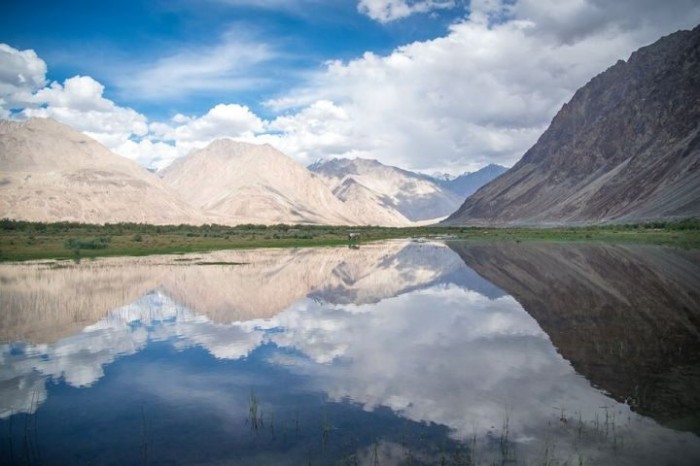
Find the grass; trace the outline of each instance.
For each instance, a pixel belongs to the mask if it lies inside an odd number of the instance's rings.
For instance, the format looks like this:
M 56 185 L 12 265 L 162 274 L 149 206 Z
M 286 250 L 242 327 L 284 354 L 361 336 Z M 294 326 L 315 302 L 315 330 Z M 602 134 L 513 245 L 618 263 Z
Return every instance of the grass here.
M 2 219 L 0 223 L 0 261 L 17 261 L 43 259 L 77 259 L 108 256 L 135 256 L 155 254 L 178 254 L 240 248 L 329 246 L 347 245 L 354 246 L 372 241 L 396 238 L 444 238 L 475 241 L 591 241 L 648 243 L 693 248 L 700 248 L 700 219 L 691 219 L 678 222 L 660 222 L 641 224 L 589 227 L 555 228 L 492 228 L 431 226 L 408 228 L 322 226 L 256 225 L 242 225 L 234 227 L 217 225 L 191 226 L 187 225 L 163 226 L 140 224 L 117 224 L 95 225 L 72 223 L 37 223 Z M 359 233 L 359 239 L 347 239 L 350 231 Z

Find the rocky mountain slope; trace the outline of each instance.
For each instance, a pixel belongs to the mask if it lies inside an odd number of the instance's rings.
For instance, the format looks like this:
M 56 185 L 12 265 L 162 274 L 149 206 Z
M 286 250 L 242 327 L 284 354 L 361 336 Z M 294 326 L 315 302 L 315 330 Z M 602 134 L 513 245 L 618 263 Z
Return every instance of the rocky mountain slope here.
M 478 190 L 479 188 L 493 180 L 508 170 L 508 168 L 497 164 L 490 164 L 474 172 L 467 172 L 455 177 L 432 177 L 438 185 L 456 194 L 464 199 Z
M 44 222 L 71 221 L 90 223 L 138 222 L 158 224 L 204 223 L 206 219 L 199 211 L 180 199 L 155 176 L 134 162 L 111 152 L 95 140 L 51 119 L 32 118 L 25 122 L 0 121 L 0 217 Z
M 549 128 L 513 168 L 472 195 L 445 223 L 453 225 L 508 225 L 585 224 L 642 221 L 700 216 L 700 26 L 691 31 L 679 31 L 633 53 L 627 62 L 621 61 L 593 79 L 576 93 L 554 118 Z
M 394 167 L 384 165 L 375 160 L 357 158 L 352 160 L 348 159 L 334 159 L 316 162 L 307 168 L 322 177 L 340 199 L 349 204 L 366 204 L 370 198 L 385 210 L 395 211 L 412 222 L 425 221 L 444 217 L 455 211 L 462 200 L 459 196 L 439 186 L 430 177 Z
M 354 218 L 339 199 L 335 197 L 326 184 L 301 165 L 269 145 L 257 145 L 221 139 L 176 161 L 161 173 L 163 181 L 196 207 L 211 215 L 219 216 L 226 223 L 238 223 L 274 224 L 281 223 L 340 224 L 377 223 L 368 218 Z

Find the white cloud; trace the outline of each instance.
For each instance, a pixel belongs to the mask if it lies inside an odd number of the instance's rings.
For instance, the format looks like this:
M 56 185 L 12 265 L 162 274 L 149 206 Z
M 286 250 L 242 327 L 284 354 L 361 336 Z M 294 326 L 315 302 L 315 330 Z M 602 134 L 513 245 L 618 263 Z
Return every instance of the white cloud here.
M 113 102 L 103 96 L 104 86 L 89 76 L 75 76 L 64 81 L 63 86 L 55 81 L 49 86 L 39 90 L 31 97 L 31 102 L 36 106 L 25 108 L 22 112 L 23 117 L 51 117 L 91 136 L 110 148 L 120 145 L 133 136 L 144 136 L 148 131 L 147 121 L 146 117 L 132 109 L 118 106 Z
M 144 136 L 148 130 L 146 117 L 132 109 L 118 106 L 112 101 L 104 97 L 104 86 L 89 76 L 75 76 L 65 80 L 62 84 L 55 82 L 46 85 L 46 63 L 32 50 L 19 51 L 5 44 L 0 44 L 0 117 L 7 118 L 51 117 L 91 136 L 112 149 L 125 144 L 134 136 Z M 12 109 L 22 111 L 11 116 Z
M 138 142 L 128 139 L 117 145 L 112 148 L 115 153 L 135 161 L 146 167 L 158 169 L 164 168 L 171 164 L 174 160 L 184 155 L 184 151 L 171 144 L 155 141 L 145 138 Z
M 267 126 L 268 133 L 245 139 L 250 142 L 269 143 L 285 153 L 291 155 L 300 162 L 307 164 L 322 157 L 354 153 L 361 154 L 365 145 L 362 140 L 353 137 L 353 128 L 355 124 L 348 114 L 347 110 L 327 100 L 319 100 L 298 112 L 280 116 L 269 122 Z
M 346 118 L 342 125 L 335 125 L 334 129 L 382 161 L 412 168 L 433 168 L 439 158 L 444 168 L 454 166 L 476 168 L 489 162 L 512 164 L 544 129 L 556 110 L 571 94 L 578 84 L 591 76 L 597 67 L 578 68 L 576 58 L 591 52 L 587 44 L 577 47 L 548 46 L 528 34 L 529 23 L 510 23 L 492 28 L 480 23 L 466 22 L 454 26 L 447 37 L 405 46 L 384 57 L 369 53 L 358 59 L 348 62 L 335 61 L 328 64 L 325 72 L 308 88 L 299 91 L 297 104 L 306 99 L 329 99 L 345 112 Z M 304 154 L 310 144 L 298 150 Z M 308 111 L 304 108 L 297 116 L 302 116 Z M 613 56 L 603 60 L 614 62 Z
M 672 0 L 661 2 L 654 0 L 620 0 L 613 2 L 605 0 L 571 0 L 564 2 L 553 0 L 519 0 L 515 3 L 504 7 L 513 17 L 529 19 L 537 25 L 535 33 L 552 37 L 556 40 L 566 42 L 574 42 L 593 35 L 618 34 L 625 31 L 640 41 L 636 46 L 653 41 L 661 36 L 679 29 L 689 29 L 695 26 L 700 18 L 700 4 L 694 0 Z
M 358 5 L 358 11 L 381 23 L 385 23 L 404 18 L 417 13 L 425 13 L 440 9 L 450 9 L 456 6 L 456 0 L 359 0 Z
M 254 39 L 248 31 L 232 29 L 225 33 L 218 44 L 214 45 L 186 48 L 174 54 L 158 60 L 153 64 L 141 67 L 132 74 L 122 76 L 117 84 L 121 92 L 138 99 L 149 100 L 175 99 L 182 98 L 188 95 L 235 90 L 246 90 L 259 87 L 269 80 L 263 72 L 255 72 L 258 66 L 279 57 L 270 45 Z
M 346 120 L 332 127 L 336 140 L 351 140 L 367 156 L 411 169 L 457 172 L 476 169 L 488 163 L 514 164 L 531 147 L 563 104 L 587 81 L 636 49 L 680 28 L 690 28 L 700 17 L 700 8 L 682 0 L 666 5 L 656 21 L 656 13 L 661 7 L 649 4 L 640 10 L 629 2 L 623 7 L 593 0 L 579 0 L 564 3 L 521 0 L 515 3 L 490 0 L 472 1 L 470 17 L 453 25 L 445 37 L 406 45 L 385 56 L 368 53 L 351 61 L 332 61 L 305 86 L 267 102 L 270 107 L 278 111 L 300 109 L 295 117 L 302 122 L 304 113 L 319 101 L 326 100 L 345 112 Z M 292 149 L 291 155 L 303 160 L 311 153 L 324 155 L 313 138 L 299 138 L 296 131 L 277 135 L 281 144 Z M 328 156 L 341 155 L 336 145 Z M 345 155 L 355 155 L 357 151 L 349 150 Z
M 27 50 L 21 51 L 0 42 L 0 116 L 8 117 L 11 109 L 17 106 L 26 106 L 34 91 L 44 86 L 47 69 L 46 63 L 38 56 L 34 50 Z
M 489 163 L 514 164 L 536 140 L 565 101 L 584 83 L 620 59 L 626 59 L 632 51 L 680 28 L 692 28 L 700 19 L 700 4 L 692 0 L 655 1 L 649 0 L 572 0 L 564 3 L 551 0 L 473 0 L 470 4 L 470 16 L 452 25 L 445 37 L 405 45 L 384 56 L 369 52 L 351 61 L 329 60 L 321 70 L 307 77 L 304 85 L 285 91 L 266 105 L 281 116 L 265 120 L 236 101 L 216 105 L 203 115 L 176 114 L 169 122 L 148 121 L 144 115 L 106 99 L 103 86 L 89 76 L 79 76 L 45 87 L 46 64 L 31 50 L 20 51 L 0 44 L 0 117 L 51 116 L 93 136 L 120 154 L 148 166 L 163 167 L 175 159 L 220 137 L 270 143 L 304 164 L 323 157 L 362 156 L 410 169 L 453 173 L 477 169 Z M 204 93 L 257 88 L 269 79 L 264 66 L 284 57 L 280 50 L 255 37 L 250 31 L 229 29 L 215 45 L 186 48 L 133 72 L 131 77 L 118 83 L 118 90 L 141 99 L 172 99 Z M 358 10 L 384 23 L 412 14 L 460 5 L 457 1 L 360 0 Z M 27 107 L 22 114 L 12 116 L 9 109 Z M 280 2 L 271 0 L 266 7 L 274 7 Z
M 149 134 L 139 142 L 127 141 L 120 146 L 115 148 L 115 152 L 138 161 L 144 165 L 156 168 L 164 168 L 177 158 L 186 155 L 192 150 L 204 147 L 214 140 L 221 138 L 233 138 L 241 140 L 256 140 L 256 134 L 264 131 L 267 123 L 254 114 L 248 107 L 235 104 L 219 104 L 212 108 L 205 114 L 199 117 L 176 114 L 169 123 L 157 122 L 151 123 L 149 127 Z
M 171 140 L 180 143 L 207 143 L 214 139 L 224 137 L 239 137 L 248 136 L 264 130 L 264 122 L 251 111 L 248 107 L 235 104 L 218 104 L 201 117 L 188 117 L 178 114 L 173 119 L 174 126 L 160 124 L 151 127 L 163 140 Z

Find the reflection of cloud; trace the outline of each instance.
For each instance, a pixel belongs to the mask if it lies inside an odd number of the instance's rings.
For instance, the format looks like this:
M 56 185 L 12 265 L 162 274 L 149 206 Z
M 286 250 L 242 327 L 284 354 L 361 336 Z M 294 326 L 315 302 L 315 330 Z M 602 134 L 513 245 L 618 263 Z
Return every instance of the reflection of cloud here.
M 500 291 L 466 268 L 457 255 L 443 245 L 418 244 L 404 241 L 392 241 L 364 246 L 359 250 L 344 248 L 314 248 L 220 251 L 206 255 L 206 261 L 245 264 L 233 266 L 192 266 L 191 262 L 203 260 L 202 255 L 192 255 L 174 259 L 170 257 L 116 258 L 84 261 L 80 264 L 61 264 L 60 269 L 48 264 L 0 264 L 0 280 L 3 284 L 2 306 L 0 310 L 0 341 L 22 340 L 37 343 L 51 343 L 70 335 L 103 318 L 111 310 L 133 302 L 149 291 L 159 289 L 179 304 L 218 323 L 228 324 L 232 322 L 271 317 L 307 296 L 333 303 L 371 303 L 435 283 L 453 282 L 475 290 L 490 290 L 489 295 L 503 295 Z
M 348 309 L 310 306 L 289 309 L 274 319 L 285 332 L 270 335 L 270 339 L 280 346 L 295 347 L 322 364 L 341 357 L 343 363 L 323 367 L 320 382 L 333 399 L 350 398 L 371 409 L 381 405 L 388 406 L 413 420 L 436 422 L 450 426 L 466 434 L 476 422 L 481 430 L 487 430 L 495 420 L 500 420 L 506 407 L 514 403 L 529 413 L 539 412 L 548 417 L 559 393 L 577 376 L 558 355 L 535 321 L 510 296 L 491 301 L 481 295 L 454 287 L 436 287 L 383 301 L 373 306 L 370 312 L 359 312 L 350 305 Z M 597 394 L 582 380 L 577 389 Z M 599 394 L 590 405 L 599 407 L 603 397 Z
M 266 362 L 282 364 L 310 389 L 327 393 L 332 401 L 350 400 L 370 412 L 381 405 L 410 420 L 448 426 L 456 437 L 497 435 L 507 411 L 512 439 L 539 441 L 561 407 L 571 416 L 580 411 L 584 422 L 589 422 L 601 406 L 609 406 L 620 419 L 630 419 L 630 440 L 644 444 L 629 460 L 650 452 L 660 455 L 671 452 L 685 441 L 689 459 L 700 457 L 698 442 L 691 436 L 666 430 L 592 388 L 557 352 L 539 325 L 511 296 L 490 297 L 443 280 L 439 264 L 454 272 L 449 249 L 426 245 L 423 250 L 399 248 L 400 254 L 381 256 L 371 253 L 373 267 L 354 269 L 348 257 L 343 257 L 345 288 L 334 302 L 328 287 L 320 294 L 300 298 L 275 315 L 221 324 L 173 301 L 164 291 L 151 292 L 131 304 L 117 309 L 81 332 L 48 345 L 0 345 L 0 416 L 6 417 L 13 412 L 32 412 L 46 397 L 45 380 L 62 378 L 69 385 L 86 388 L 103 376 L 103 368 L 120 356 L 137 353 L 151 341 L 167 342 L 179 350 L 195 346 L 206 349 L 216 358 L 237 359 L 246 357 L 262 344 L 271 343 Z M 187 384 L 168 383 L 139 372 L 133 382 L 173 405 L 184 399 L 216 411 L 217 402 L 245 403 L 244 395 L 220 392 L 236 384 L 218 382 L 190 394 Z M 229 276 L 250 274 L 257 277 L 273 269 L 279 274 L 292 260 L 274 263 L 269 257 L 263 268 L 222 268 Z M 328 260 L 335 272 L 337 263 L 309 253 L 295 256 L 302 263 L 288 269 L 295 272 Z M 397 295 L 389 298 L 385 288 L 377 288 L 369 271 L 377 269 L 377 282 L 402 276 L 401 287 L 392 288 Z M 568 454 L 581 446 L 559 438 L 559 448 Z M 181 381 L 182 368 L 164 368 L 171 379 Z M 408 264 L 414 264 L 419 273 L 401 275 Z M 587 462 L 595 461 L 600 453 L 585 451 Z M 338 276 L 331 274 L 325 283 L 337 284 Z M 372 299 L 367 290 L 376 290 L 381 299 Z M 302 281 L 304 287 L 316 281 L 306 277 Z M 664 439 L 663 445 L 655 444 L 647 439 Z
M 62 379 L 69 385 L 76 387 L 89 387 L 104 375 L 103 367 L 120 356 L 134 354 L 146 346 L 149 340 L 162 341 L 175 340 L 181 348 L 194 345 L 205 346 L 215 357 L 238 358 L 246 355 L 261 343 L 262 336 L 237 325 L 226 326 L 218 325 L 177 305 L 160 293 L 150 293 L 132 304 L 115 310 L 102 320 L 87 327 L 81 332 L 48 345 L 25 345 L 20 354 L 13 345 L 6 344 L 0 346 L 2 357 L 2 373 L 0 391 L 2 402 L 0 408 L 1 416 L 6 417 L 13 412 L 32 412 L 46 397 L 44 384 L 47 378 Z M 35 391 L 41 395 L 31 407 L 31 400 Z
M 700 446 L 693 436 L 665 430 L 649 419 L 637 415 L 594 388 L 560 356 L 538 323 L 510 296 L 491 300 L 480 294 L 452 286 L 439 285 L 368 305 L 329 306 L 302 301 L 272 319 L 283 331 L 267 336 L 279 346 L 297 349 L 317 363 L 286 364 L 290 370 L 306 374 L 310 383 L 336 401 L 351 400 L 370 411 L 383 406 L 412 421 L 442 424 L 451 428 L 455 438 L 464 439 L 476 434 L 480 438 L 497 437 L 507 415 L 511 439 L 519 440 L 524 455 L 537 455 L 546 435 L 552 435 L 552 422 L 558 423 L 560 407 L 573 419 L 581 412 L 581 422 L 592 425 L 595 416 L 603 416 L 602 406 L 609 406 L 630 445 L 635 445 L 635 451 L 625 451 L 626 458 L 604 458 L 600 443 L 592 445 L 564 435 L 562 429 L 556 430 L 559 457 L 577 459 L 579 455 L 600 464 L 635 464 L 650 463 L 646 455 L 659 459 L 659 464 L 676 456 L 677 448 L 685 448 L 691 458 L 700 458 Z
M 700 257 L 696 252 L 645 245 L 492 242 L 468 245 L 455 243 L 450 246 L 475 270 L 512 294 L 548 334 L 560 353 L 577 371 L 617 400 L 632 405 L 634 410 L 669 425 L 699 430 L 683 421 L 691 413 L 700 412 L 700 399 L 686 395 L 698 391 L 700 351 L 700 304 L 697 293 L 700 270 Z
M 214 357 L 221 359 L 238 359 L 246 356 L 263 342 L 263 336 L 262 332 L 248 330 L 238 324 L 226 325 L 214 324 L 210 322 L 187 322 L 182 325 L 178 326 L 178 334 L 194 345 L 200 346 L 207 349 Z
M 44 377 L 35 372 L 30 372 L 26 374 L 19 374 L 12 370 L 12 365 L 9 371 L 5 371 L 8 360 L 9 353 L 6 348 L 2 348 L 0 355 L 3 365 L 3 369 L 0 373 L 0 419 L 6 418 L 16 413 L 33 413 L 37 407 L 46 400 L 46 390 Z
M 79 332 L 49 344 L 26 345 L 22 356 L 8 359 L 3 364 L 3 374 L 15 373 L 0 390 L 8 391 L 7 410 L 30 409 L 27 400 L 31 398 L 29 378 L 41 373 L 42 378 L 62 379 L 73 387 L 89 387 L 104 375 L 103 368 L 122 355 L 135 354 L 150 341 L 174 340 L 177 348 L 201 346 L 218 358 L 235 359 L 244 357 L 265 341 L 268 329 L 284 328 L 273 340 L 279 345 L 298 348 L 318 363 L 329 363 L 344 354 L 352 344 L 352 339 L 331 337 L 345 335 L 350 322 L 346 312 L 366 312 L 368 308 L 349 303 L 343 310 L 319 302 L 371 303 L 442 281 L 466 269 L 457 256 L 446 246 L 400 242 L 388 242 L 356 250 L 325 248 L 321 249 L 233 251 L 215 253 L 209 259 L 249 264 L 235 267 L 207 267 L 164 265 L 162 259 L 109 260 L 54 270 L 41 266 L 17 266 L 0 269 L 12 287 L 7 287 L 10 307 L 2 314 L 8 325 L 6 332 L 37 333 L 27 321 L 12 321 L 19 311 L 30 304 L 43 333 L 54 327 L 67 328 L 75 316 L 98 316 L 109 303 L 119 303 L 133 295 L 132 288 L 143 290 L 160 284 L 161 292 L 149 293 L 131 304 L 117 308 L 105 317 Z M 11 390 L 24 390 L 21 403 L 8 395 Z M 195 312 L 201 309 L 209 313 L 221 324 Z M 85 297 L 78 291 L 87 288 L 94 290 Z M 167 297 L 172 294 L 185 308 Z M 471 277 L 481 287 L 483 280 Z M 10 353 L 10 347 L 4 344 L 3 351 Z M 304 299 L 308 293 L 315 299 Z

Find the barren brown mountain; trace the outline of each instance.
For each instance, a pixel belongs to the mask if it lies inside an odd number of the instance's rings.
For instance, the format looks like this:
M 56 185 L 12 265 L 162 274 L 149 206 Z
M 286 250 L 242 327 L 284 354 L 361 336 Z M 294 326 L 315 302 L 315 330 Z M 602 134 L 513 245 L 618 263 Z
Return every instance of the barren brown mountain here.
M 342 224 L 373 223 L 369 220 L 354 218 L 341 202 L 321 180 L 301 165 L 269 145 L 257 145 L 222 139 L 213 142 L 206 147 L 176 161 L 162 172 L 162 179 L 185 199 L 208 214 L 218 215 L 227 223 L 275 224 L 279 223 Z
M 679 31 L 633 53 L 627 62 L 620 61 L 579 89 L 569 103 L 564 105 L 540 139 L 513 168 L 472 195 L 444 223 L 452 225 L 525 225 L 588 224 L 700 217 L 700 25 L 691 31 Z
M 403 225 L 429 221 L 434 222 L 445 217 L 455 211 L 460 204 L 462 197 L 442 187 L 433 179 L 427 176 L 383 164 L 376 160 L 358 158 L 354 159 L 333 159 L 317 162 L 309 166 L 309 169 L 321 177 L 331 188 L 336 196 L 347 204 L 358 206 L 357 211 L 367 212 L 370 207 L 403 219 Z
M 0 121 L 0 218 L 6 218 L 45 222 L 72 221 L 87 223 L 107 223 L 130 222 L 161 224 L 204 223 L 206 218 L 197 210 L 179 198 L 155 176 L 134 162 L 111 152 L 105 147 L 89 137 L 51 119 L 32 118 L 25 122 Z

